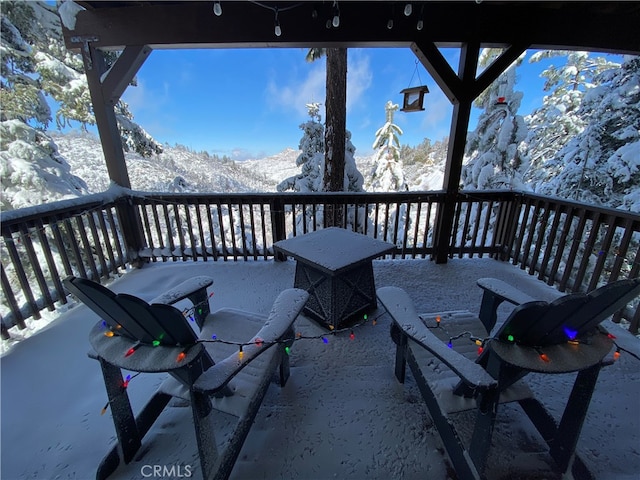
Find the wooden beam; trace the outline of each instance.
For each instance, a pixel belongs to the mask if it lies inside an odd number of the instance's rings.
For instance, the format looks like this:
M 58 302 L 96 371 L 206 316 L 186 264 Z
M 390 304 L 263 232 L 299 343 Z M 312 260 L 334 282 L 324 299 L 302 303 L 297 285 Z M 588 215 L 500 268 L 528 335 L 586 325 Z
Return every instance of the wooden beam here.
M 95 119 L 99 134 L 110 180 L 119 185 L 126 188 L 131 188 L 119 130 L 113 104 L 110 97 L 106 98 L 101 79 L 107 70 L 103 55 L 87 41 L 82 50 L 82 56 L 92 101 Z M 144 243 L 140 219 L 134 206 L 124 199 L 117 206 L 118 221 L 126 244 L 128 261 L 137 266 L 140 260 L 138 254 Z
M 113 106 L 109 98 L 105 98 L 103 87 L 101 80 L 107 69 L 103 55 L 87 41 L 82 50 L 82 56 L 93 106 L 94 114 L 103 150 L 110 180 L 125 188 L 131 188 L 130 180 L 128 174 L 120 135 Z
M 461 91 L 454 105 L 452 122 L 450 131 L 446 165 L 444 174 L 445 202 L 440 204 L 436 215 L 435 248 L 435 257 L 436 263 L 446 263 L 450 248 L 449 243 L 453 222 L 466 143 L 466 139 L 472 105 L 475 79 L 480 48 L 479 43 L 465 45 L 461 50 L 459 72 L 461 83 Z
M 127 46 L 114 64 L 109 70 L 102 84 L 104 98 L 112 105 L 116 105 L 122 95 L 137 73 L 152 50 L 149 46 L 138 46 Z
M 473 97 L 475 99 L 487 88 L 515 61 L 527 50 L 528 46 L 525 44 L 521 44 L 517 45 L 512 45 L 497 58 L 477 77 L 474 88 Z
M 455 103 L 462 94 L 462 82 L 433 42 L 421 42 L 411 44 L 411 49 L 425 68 L 436 82 L 443 92 L 452 103 Z
M 222 16 L 214 15 L 211 1 L 149 2 L 98 2 L 86 1 L 79 4 L 93 8 L 77 13 L 74 31 L 64 30 L 67 48 L 80 49 L 83 43 L 73 39 L 91 34 L 98 38 L 94 45 L 99 48 L 120 49 L 127 45 L 149 45 L 153 48 L 213 48 L 340 47 L 407 46 L 414 42 L 433 42 L 441 46 L 459 46 L 476 41 L 491 47 L 526 44 L 534 48 L 601 51 L 640 54 L 640 38 L 637 34 L 637 27 L 640 23 L 640 5 L 636 2 L 577 1 L 571 2 L 532 1 L 528 2 L 496 2 L 486 0 L 479 4 L 470 0 L 463 2 L 424 2 L 414 6 L 414 13 L 407 18 L 393 2 L 373 1 L 340 1 L 340 27 L 326 29 L 326 23 L 332 16 L 332 2 L 266 2 L 224 1 Z M 277 5 L 283 34 L 277 38 L 274 33 L 274 10 Z M 419 9 L 423 9 L 424 29 L 416 30 Z M 387 28 L 387 23 L 392 17 L 395 23 L 392 29 Z

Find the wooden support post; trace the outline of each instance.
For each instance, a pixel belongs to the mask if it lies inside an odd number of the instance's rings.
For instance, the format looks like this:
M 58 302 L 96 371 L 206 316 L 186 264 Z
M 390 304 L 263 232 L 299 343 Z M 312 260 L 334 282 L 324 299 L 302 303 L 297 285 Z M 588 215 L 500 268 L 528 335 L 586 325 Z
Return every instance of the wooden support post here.
M 119 185 L 126 188 L 131 188 L 119 130 L 115 113 L 114 106 L 123 90 L 124 77 L 129 78 L 134 74 L 148 54 L 150 50 L 141 49 L 135 54 L 129 53 L 123 57 L 130 64 L 130 68 L 125 68 L 122 63 L 115 73 L 121 72 L 122 78 L 117 82 L 113 71 L 106 75 L 107 68 L 103 55 L 87 39 L 82 50 L 82 56 L 92 101 L 96 123 L 101 141 L 110 180 Z M 117 211 L 120 227 L 124 237 L 127 249 L 127 260 L 137 265 L 139 257 L 138 253 L 143 246 L 144 242 L 139 216 L 134 206 L 128 202 L 118 202 Z M 108 88 L 104 88 L 103 81 L 103 75 L 108 81 Z
M 471 109 L 474 97 L 473 90 L 479 52 L 479 44 L 467 45 L 461 49 L 460 66 L 459 66 L 461 82 L 454 106 L 447 156 L 447 160 L 444 178 L 445 202 L 439 205 L 436 214 L 435 239 L 435 257 L 436 263 L 446 263 L 450 249 L 450 237 L 454 218 L 461 173 Z

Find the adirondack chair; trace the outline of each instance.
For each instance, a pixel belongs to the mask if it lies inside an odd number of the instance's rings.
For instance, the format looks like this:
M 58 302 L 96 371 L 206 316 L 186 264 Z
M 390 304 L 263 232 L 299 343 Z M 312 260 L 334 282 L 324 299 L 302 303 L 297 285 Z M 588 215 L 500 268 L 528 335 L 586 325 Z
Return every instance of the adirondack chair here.
M 600 369 L 613 362 L 607 355 L 612 352 L 613 341 L 600 323 L 640 294 L 640 279 L 622 280 L 606 285 L 587 294 L 566 295 L 551 302 L 536 301 L 505 283 L 494 279 L 480 279 L 478 283 L 484 291 L 479 317 L 467 311 L 453 311 L 418 315 L 408 294 L 398 287 L 384 287 L 377 290 L 378 298 L 393 320 L 391 334 L 396 346 L 395 376 L 404 384 L 407 362 L 460 480 L 483 479 L 499 402 L 518 402 L 549 447 L 549 453 L 559 472 L 572 471 L 574 478 L 587 479 L 593 478 L 584 462 L 574 453 Z M 533 394 L 523 379 L 530 371 L 549 374 L 576 372 L 574 385 L 559 423 Z M 454 413 L 475 410 L 475 423 L 469 440 L 463 442 L 460 422 L 456 425 Z M 490 335 L 497 317 L 496 309 L 504 300 L 517 305 L 504 323 Z
M 141 448 L 144 437 L 174 396 L 190 401 L 203 479 L 226 479 L 230 474 L 274 373 L 279 366 L 280 385 L 284 387 L 289 375 L 288 356 L 283 351 L 294 339 L 292 326 L 309 295 L 302 289 L 289 289 L 281 292 L 275 301 L 268 317 L 233 309 L 221 309 L 210 315 L 206 291 L 212 280 L 207 277 L 198 277 L 188 280 L 149 303 L 131 295 L 116 294 L 100 284 L 81 278 L 69 277 L 64 280 L 66 288 L 102 318 L 90 331 L 89 340 L 93 348 L 89 355 L 100 362 L 118 441 L 98 466 L 97 479 L 105 479 L 119 467 L 121 457 L 125 464 L 131 462 Z M 138 413 L 134 415 L 121 369 L 133 372 L 155 373 L 168 372 L 168 378 Z M 230 414 L 238 418 L 232 434 L 216 440 L 213 410 Z M 170 305 L 187 297 L 194 302 L 194 317 L 200 331 L 198 336 L 181 311 Z M 203 342 L 198 340 L 211 340 L 214 334 L 220 339 L 232 343 Z

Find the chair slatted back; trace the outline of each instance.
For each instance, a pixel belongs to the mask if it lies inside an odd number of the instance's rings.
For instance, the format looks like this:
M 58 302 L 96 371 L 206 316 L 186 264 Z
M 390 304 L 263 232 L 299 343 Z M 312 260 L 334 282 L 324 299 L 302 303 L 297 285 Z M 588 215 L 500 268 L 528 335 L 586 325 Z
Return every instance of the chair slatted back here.
M 579 331 L 588 331 L 594 328 L 604 320 L 615 313 L 640 294 L 640 278 L 622 280 L 608 284 L 592 291 L 588 295 L 591 301 L 578 311 L 567 323 L 570 328 Z
M 67 289 L 104 320 L 112 329 L 117 330 L 119 334 L 134 339 L 149 343 L 153 342 L 153 337 L 141 326 L 120 306 L 114 300 L 116 294 L 105 287 L 95 282 L 85 279 L 77 277 L 68 277 L 63 281 Z
M 536 321 L 532 323 L 526 334 L 522 334 L 520 338 L 526 339 L 526 344 L 531 345 L 546 345 L 566 342 L 570 338 L 575 338 L 576 335 L 571 334 L 566 328 L 566 321 L 588 302 L 589 298 L 584 294 L 579 293 L 564 296 L 559 298 L 548 304 L 543 314 Z
M 140 298 L 130 295 L 121 293 L 114 296 L 114 301 L 129 313 L 152 336 L 154 340 L 159 341 L 161 345 L 185 345 L 194 343 L 197 339 L 195 332 L 190 326 L 182 313 L 175 308 L 169 305 L 160 304 L 150 305 Z
M 542 302 L 529 302 L 516 307 L 497 333 L 499 339 L 505 341 L 514 341 L 519 344 L 533 346 L 540 346 L 564 343 L 571 339 L 577 338 L 591 331 L 605 319 L 623 307 L 640 293 L 640 278 L 617 281 L 606 285 L 595 290 L 588 294 L 577 293 L 564 296 L 550 303 Z
M 197 339 L 197 335 L 179 310 L 169 305 L 159 304 L 150 305 L 142 299 L 126 294 L 116 294 L 102 285 L 86 279 L 74 277 L 69 277 L 63 281 L 67 289 L 104 320 L 109 326 L 120 334 L 145 344 L 152 344 L 157 340 L 162 345 L 187 345 L 195 343 Z

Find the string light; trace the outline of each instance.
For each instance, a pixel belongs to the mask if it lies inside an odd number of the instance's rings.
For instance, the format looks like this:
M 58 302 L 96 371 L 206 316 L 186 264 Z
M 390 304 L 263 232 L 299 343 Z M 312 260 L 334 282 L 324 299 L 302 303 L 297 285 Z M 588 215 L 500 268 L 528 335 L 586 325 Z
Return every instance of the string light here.
M 407 3 L 404 8 L 404 15 L 408 17 L 409 16 L 412 14 L 412 5 L 411 3 Z
M 128 357 L 134 354 L 138 348 L 142 345 L 140 342 L 138 342 L 130 348 L 127 351 L 124 356 L 127 357 Z
M 222 10 L 221 6 L 220 1 L 215 1 L 214 4 L 213 10 L 215 15 L 217 16 L 221 16 L 222 14 Z
M 275 11 L 275 25 L 274 32 L 277 37 L 280 37 L 282 34 L 282 32 L 280 24 L 278 17 L 278 9 L 276 6 Z
M 238 346 L 240 347 L 239 348 L 238 357 L 241 361 L 243 359 L 244 355 L 243 349 L 243 345 L 242 344 Z
M 570 340 L 575 340 L 579 332 L 566 326 L 562 328 L 564 332 Z
M 127 376 L 123 382 L 121 387 L 123 391 L 127 389 L 129 384 L 132 379 L 138 376 L 142 372 L 139 372 L 133 375 L 127 375 Z M 105 414 L 110 405 L 110 401 L 107 401 L 103 408 L 101 410 L 101 415 Z
M 416 29 L 419 31 L 421 31 L 422 30 L 424 26 L 423 15 L 424 9 L 424 5 L 421 6 L 421 7 L 418 21 L 416 25 Z
M 338 28 L 340 24 L 340 13 L 339 9 L 338 2 L 337 0 L 334 0 L 333 7 L 333 18 L 331 23 L 334 28 Z

